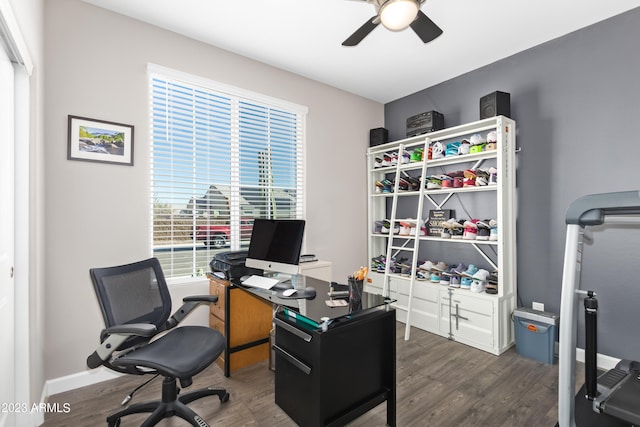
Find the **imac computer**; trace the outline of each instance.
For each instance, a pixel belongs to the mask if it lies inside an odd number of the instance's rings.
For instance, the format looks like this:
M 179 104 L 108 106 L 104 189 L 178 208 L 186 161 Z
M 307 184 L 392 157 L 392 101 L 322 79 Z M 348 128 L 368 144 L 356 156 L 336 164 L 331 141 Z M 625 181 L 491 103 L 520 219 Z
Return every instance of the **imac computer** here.
M 304 233 L 305 220 L 255 219 L 245 266 L 265 270 L 265 276 L 272 276 L 282 283 L 298 273 L 298 267 Z

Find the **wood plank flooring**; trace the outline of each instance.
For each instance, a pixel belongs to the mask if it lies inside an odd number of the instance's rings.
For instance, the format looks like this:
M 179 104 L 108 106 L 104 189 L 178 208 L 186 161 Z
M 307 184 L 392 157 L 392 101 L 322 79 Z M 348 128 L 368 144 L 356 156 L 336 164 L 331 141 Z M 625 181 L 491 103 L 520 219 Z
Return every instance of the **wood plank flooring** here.
M 412 329 L 410 341 L 404 341 L 404 324 L 397 324 L 397 426 L 527 426 L 554 426 L 557 420 L 557 391 L 558 365 L 548 365 L 519 356 L 513 348 L 499 357 L 415 328 Z M 215 364 L 196 377 L 193 385 L 184 392 L 203 387 L 225 387 L 231 395 L 229 402 L 221 404 L 217 397 L 207 397 L 188 405 L 213 426 L 275 426 L 284 427 L 297 425 L 274 403 L 274 374 L 264 362 L 236 371 L 227 379 Z M 122 400 L 133 388 L 142 383 L 141 377 L 127 376 L 52 396 L 49 403 L 70 404 L 70 413 L 48 413 L 42 427 L 59 427 L 63 426 L 84 427 L 106 425 L 106 417 L 118 409 Z M 349 426 L 384 426 L 386 421 L 386 405 L 382 404 L 353 422 Z M 134 395 L 132 403 L 159 399 L 161 382 L 160 377 Z M 145 418 L 146 414 L 123 417 L 121 426 L 139 426 Z M 160 426 L 170 427 L 189 426 L 186 422 L 176 417 L 161 421 Z M 583 383 L 582 364 L 577 367 L 577 383 Z

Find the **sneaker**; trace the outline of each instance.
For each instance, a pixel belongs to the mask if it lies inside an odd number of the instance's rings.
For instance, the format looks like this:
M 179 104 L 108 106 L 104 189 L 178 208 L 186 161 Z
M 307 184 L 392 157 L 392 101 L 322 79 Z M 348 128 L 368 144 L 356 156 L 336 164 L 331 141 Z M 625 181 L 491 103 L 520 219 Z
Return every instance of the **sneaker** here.
M 476 175 L 476 180 L 475 185 L 478 186 L 487 186 L 489 182 L 490 175 L 488 170 L 484 169 L 478 169 Z
M 489 240 L 490 236 L 490 230 L 491 228 L 489 224 L 489 220 L 485 220 L 483 221 L 479 221 L 476 223 L 477 229 L 477 235 L 476 239 L 478 240 L 485 241 Z
M 432 262 L 428 260 L 422 264 L 417 267 L 421 270 L 427 271 L 431 271 L 433 268 L 435 264 Z
M 390 165 L 392 166 L 396 166 L 398 162 L 398 153 L 396 152 L 394 152 L 390 154 L 391 159 L 390 161 Z
M 486 143 L 482 143 L 475 145 L 471 145 L 470 150 L 470 154 L 476 153 L 480 153 L 485 150 Z
M 471 278 L 478 270 L 479 269 L 472 264 L 470 264 L 465 271 L 461 273 L 462 276 Z
M 383 163 L 383 158 L 378 156 L 377 155 L 374 159 L 374 168 L 377 168 L 382 167 Z
M 498 225 L 496 220 L 492 219 L 489 221 L 490 231 L 489 240 L 492 241 L 497 241 L 498 239 Z
M 423 159 L 423 148 L 414 148 L 410 156 L 410 162 L 421 162 Z
M 453 234 L 453 228 L 459 226 L 459 224 L 456 220 L 452 218 L 450 219 L 441 223 L 442 229 L 440 238 L 451 238 Z
M 427 181 L 426 188 L 429 190 L 437 189 L 441 189 L 442 187 L 442 179 L 440 175 L 432 175 L 427 177 Z
M 392 158 L 391 154 L 388 153 L 384 153 L 383 155 L 383 159 L 381 163 L 381 167 L 387 167 L 391 166 L 391 162 Z
M 475 280 L 482 281 L 482 282 L 486 281 L 489 277 L 490 275 L 489 271 L 488 271 L 484 269 L 479 269 L 473 274 L 472 278 Z
M 378 234 L 382 233 L 382 231 L 383 221 L 377 220 L 373 222 L 375 223 L 374 224 L 373 233 Z
M 430 276 L 430 281 L 433 283 L 440 283 L 441 273 L 436 271 L 431 271 Z
M 499 272 L 495 271 L 489 276 L 485 284 L 485 292 L 488 294 L 497 294 L 498 292 L 498 273 Z
M 452 230 L 451 237 L 453 239 L 462 239 L 464 234 L 464 225 L 465 220 L 460 220 L 456 223 L 452 224 L 451 232 Z
M 461 284 L 461 277 L 459 274 L 455 273 L 451 275 L 450 280 L 449 286 L 453 288 L 460 288 Z
M 432 159 L 435 159 L 444 158 L 445 154 L 444 151 L 445 151 L 442 143 L 440 142 L 437 142 L 433 143 L 431 148 L 432 150 Z
M 470 291 L 476 293 L 480 293 L 484 292 L 485 288 L 485 282 L 483 281 L 473 280 L 470 287 Z
M 425 271 L 418 270 L 416 273 L 416 280 L 421 281 L 425 281 L 430 280 L 430 274 L 423 272 Z
M 431 271 L 443 272 L 448 270 L 449 268 L 448 264 L 445 263 L 441 261 L 437 263 L 437 264 L 433 266 Z
M 465 139 L 465 140 L 462 141 L 460 146 L 459 147 L 459 155 L 469 154 L 470 150 L 470 141 Z
M 391 223 L 388 219 L 384 219 L 386 220 L 383 220 L 383 224 L 381 230 L 381 232 L 386 234 L 391 232 L 392 226 L 391 228 Z M 401 231 L 398 225 L 394 223 L 393 230 L 393 234 L 397 234 Z
M 450 280 L 451 276 L 450 274 L 450 270 L 448 270 L 443 272 L 442 271 L 439 284 L 441 285 L 448 286 L 450 285 Z
M 469 169 L 464 171 L 464 174 L 463 187 L 475 187 L 476 185 L 476 171 L 471 169 Z
M 468 220 L 464 222 L 464 231 L 463 236 L 462 238 L 466 240 L 476 240 L 477 235 L 478 231 L 478 228 L 476 224 L 478 222 L 477 218 L 472 220 Z
M 498 180 L 498 171 L 495 167 L 491 167 L 490 169 L 489 167 L 489 178 L 488 185 L 496 185 Z
M 459 148 L 461 144 L 459 141 L 455 141 L 457 142 L 453 142 L 446 145 L 445 156 L 446 157 L 451 157 L 459 155 Z
M 410 163 L 411 155 L 407 150 L 403 150 L 401 158 L 401 163 L 404 164 Z
M 454 186 L 454 179 L 451 177 L 447 175 L 441 175 L 442 179 L 442 183 L 441 181 L 442 188 L 453 188 Z
M 459 263 L 459 264 L 454 267 L 453 266 L 453 270 L 456 274 L 460 275 L 464 273 L 466 271 L 467 267 L 464 263 Z
M 460 289 L 465 289 L 469 290 L 471 286 L 472 280 L 470 277 L 462 277 L 461 280 L 460 285 Z
M 406 222 L 404 221 L 400 221 L 400 224 L 399 231 L 398 235 L 403 236 L 407 236 L 411 235 L 411 229 L 410 225 Z

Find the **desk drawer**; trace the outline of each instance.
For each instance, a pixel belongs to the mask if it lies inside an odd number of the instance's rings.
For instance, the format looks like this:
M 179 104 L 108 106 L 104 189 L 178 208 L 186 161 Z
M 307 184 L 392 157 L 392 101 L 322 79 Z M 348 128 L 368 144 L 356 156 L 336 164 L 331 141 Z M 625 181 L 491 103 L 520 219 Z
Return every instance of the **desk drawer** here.
M 225 319 L 225 313 L 227 304 L 226 297 L 226 289 L 229 285 L 229 282 L 221 280 L 215 279 L 210 279 L 210 295 L 215 295 L 219 298 L 217 304 L 211 304 L 210 309 L 211 313 L 221 319 Z

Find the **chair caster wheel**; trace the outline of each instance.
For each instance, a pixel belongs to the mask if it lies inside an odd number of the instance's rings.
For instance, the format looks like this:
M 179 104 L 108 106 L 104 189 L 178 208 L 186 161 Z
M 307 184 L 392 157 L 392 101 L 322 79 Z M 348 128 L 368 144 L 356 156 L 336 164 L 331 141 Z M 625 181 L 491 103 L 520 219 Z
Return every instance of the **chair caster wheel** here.
M 227 392 L 222 396 L 220 396 L 220 401 L 223 402 L 223 403 L 228 401 L 230 396 L 231 395 Z

